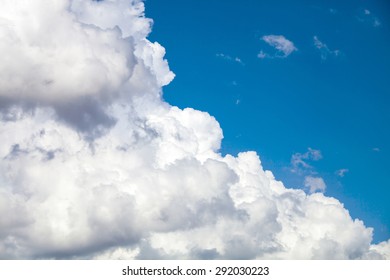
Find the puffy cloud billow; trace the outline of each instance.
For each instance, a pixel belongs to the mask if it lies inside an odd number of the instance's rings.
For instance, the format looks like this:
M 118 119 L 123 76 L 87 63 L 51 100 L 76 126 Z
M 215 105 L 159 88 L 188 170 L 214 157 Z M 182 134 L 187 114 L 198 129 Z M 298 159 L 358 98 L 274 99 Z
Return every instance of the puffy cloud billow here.
M 218 122 L 207 113 L 188 108 L 182 110 L 162 100 L 162 87 L 170 82 L 174 76 L 164 59 L 165 49 L 147 39 L 152 21 L 144 17 L 144 3 L 139 0 L 112 0 L 98 1 L 76 0 L 3 0 L 0 12 L 0 207 L 0 259 L 78 258 L 85 259 L 161 259 L 253 259 L 335 259 L 390 258 L 390 242 L 372 245 L 372 229 L 365 227 L 362 221 L 352 219 L 342 203 L 321 193 L 306 194 L 303 190 L 289 189 L 275 179 L 270 171 L 265 171 L 257 154 L 253 152 L 222 156 L 219 151 L 223 134 Z

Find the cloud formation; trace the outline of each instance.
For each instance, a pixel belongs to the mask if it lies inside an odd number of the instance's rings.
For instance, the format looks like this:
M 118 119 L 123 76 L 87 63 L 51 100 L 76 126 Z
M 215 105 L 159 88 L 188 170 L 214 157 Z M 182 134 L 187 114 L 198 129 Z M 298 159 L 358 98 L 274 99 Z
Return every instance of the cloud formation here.
M 274 57 L 285 58 L 289 56 L 292 52 L 297 51 L 297 48 L 295 47 L 293 42 L 285 38 L 284 36 L 280 35 L 266 35 L 262 37 L 262 40 L 272 47 L 277 51 L 274 55 L 270 55 L 261 50 L 257 57 L 261 58 L 261 59 L 269 57 Z
M 358 15 L 357 18 L 360 22 L 367 23 L 371 25 L 376 28 L 380 27 L 382 24 L 378 17 L 375 16 L 370 10 L 366 9 L 361 9 L 363 10 L 360 10 Z
M 325 192 L 326 188 L 326 185 L 323 179 L 320 177 L 306 176 L 304 181 L 304 185 L 307 189 L 308 188 L 310 193 L 321 192 Z
M 349 170 L 349 169 L 342 168 L 344 169 L 340 169 L 336 171 L 336 175 L 340 177 L 344 177 L 347 172 L 348 174 Z
M 244 65 L 244 64 L 241 58 L 237 57 L 233 57 L 229 55 L 222 53 L 217 53 L 216 56 L 217 57 L 230 61 L 232 61 L 238 63 L 242 65 Z
M 89 26 L 78 21 L 73 13 L 63 13 L 64 8 L 68 5 L 67 1 L 50 1 L 43 11 L 40 5 L 42 1 L 21 1 L 20 6 L 16 8 L 12 1 L 4 1 L 0 14 L 3 23 L 1 27 L 1 52 L 7 54 L 2 60 L 0 67 L 1 81 L 1 96 L 12 101 L 29 101 L 37 103 L 54 104 L 70 101 L 82 97 L 108 98 L 119 90 L 122 85 L 132 74 L 134 62 L 134 45 L 129 41 L 123 40 L 121 30 L 117 28 L 107 29 L 99 29 L 95 26 Z
M 164 259 L 168 258 L 201 259 L 251 259 L 336 259 L 389 258 L 389 242 L 372 245 L 372 228 L 365 227 L 362 221 L 352 219 L 342 203 L 321 193 L 306 194 L 302 190 L 288 189 L 268 171 L 264 170 L 257 154 L 253 152 L 222 156 L 219 151 L 223 134 L 218 122 L 207 113 L 188 108 L 183 110 L 162 101 L 162 88 L 174 78 L 164 57 L 165 51 L 162 46 L 147 39 L 152 21 L 145 19 L 143 1 L 109 0 L 102 1 L 62 0 L 51 1 L 39 0 L 5 1 L 0 12 L 0 48 L 3 54 L 0 59 L 0 203 L 0 259 L 74 258 L 101 259 Z M 307 164 L 305 160 L 321 158 L 320 151 L 310 149 L 304 154 L 297 154 L 294 159 L 297 167 Z M 274 43 L 283 54 L 292 53 L 281 43 Z
M 322 154 L 320 150 L 313 149 L 309 147 L 307 151 L 304 153 L 296 153 L 292 155 L 291 160 L 291 167 L 292 165 L 291 171 L 294 173 L 301 173 L 305 170 L 312 169 L 312 166 L 307 162 L 313 161 L 317 161 L 321 159 L 322 159 Z
M 328 57 L 329 56 L 338 56 L 340 55 L 340 51 L 338 50 L 330 50 L 328 46 L 324 43 L 319 40 L 317 36 L 314 36 L 313 38 L 314 46 L 320 51 L 322 60 L 326 60 Z

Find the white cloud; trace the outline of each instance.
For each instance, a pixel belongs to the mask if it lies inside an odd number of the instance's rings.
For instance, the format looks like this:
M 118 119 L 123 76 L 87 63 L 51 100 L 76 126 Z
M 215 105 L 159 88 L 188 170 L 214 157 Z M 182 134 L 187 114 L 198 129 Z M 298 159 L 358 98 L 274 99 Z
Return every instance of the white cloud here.
M 229 55 L 222 53 L 217 53 L 216 56 L 223 59 L 230 61 L 235 62 L 239 64 L 244 65 L 244 64 L 241 58 L 237 57 L 233 57 Z
M 265 171 L 257 154 L 253 152 L 222 156 L 219 151 L 223 134 L 218 122 L 209 114 L 189 108 L 183 110 L 165 103 L 161 96 L 162 89 L 174 76 L 165 60 L 163 47 L 145 38 L 150 31 L 150 21 L 144 18 L 142 1 L 86 1 L 4 0 L 0 15 L 8 23 L 0 25 L 2 55 L 0 59 L 0 96 L 1 100 L 0 119 L 0 259 L 69 258 L 118 259 L 145 258 L 194 258 L 333 259 L 389 258 L 388 244 L 371 245 L 373 231 L 358 220 L 353 220 L 340 202 L 321 193 L 306 194 L 301 190 L 289 189 L 275 179 L 270 171 Z M 317 160 L 322 157 L 320 151 L 309 149 L 307 153 L 295 155 L 297 167 L 305 166 L 306 160 Z M 46 80 L 50 85 L 41 84 Z
M 358 15 L 357 18 L 360 22 L 366 23 L 371 25 L 374 27 L 378 27 L 382 25 L 381 21 L 369 10 L 367 9 L 362 9 L 364 10 L 360 10 Z
M 314 45 L 319 51 L 320 51 L 322 60 L 326 60 L 328 57 L 329 56 L 338 56 L 340 55 L 340 51 L 338 50 L 330 50 L 328 46 L 324 43 L 319 40 L 317 36 L 315 36 L 313 37 Z
M 340 177 L 344 177 L 347 172 L 349 172 L 349 169 L 340 169 L 336 171 L 336 175 Z
M 134 51 L 134 44 L 127 40 L 123 40 L 121 32 L 118 28 L 101 30 L 96 26 L 83 24 L 76 20 L 74 14 L 62 12 L 68 1 L 51 1 L 45 5 L 45 9 L 41 9 L 42 1 L 20 1 L 20 8 L 15 9 L 13 1 L 3 1 L 0 16 L 5 23 L 1 29 L 0 51 L 7 54 L 0 65 L 0 85 L 1 91 L 0 96 L 8 99 L 53 104 L 72 100 L 81 97 L 111 98 L 131 76 L 135 64 Z
M 258 53 L 257 57 L 261 59 L 267 58 L 270 57 L 269 55 L 262 50 Z
M 237 57 L 234 59 L 234 61 L 239 63 L 242 64 L 243 63 L 241 59 Z
M 318 177 L 306 176 L 304 182 L 304 186 L 309 189 L 310 194 L 311 193 L 314 193 L 318 191 L 321 192 L 325 192 L 326 188 L 326 185 L 324 181 L 321 177 Z
M 390 240 L 379 243 L 380 244 L 374 245 L 373 246 L 372 244 L 371 249 L 367 257 L 367 259 L 388 259 L 386 260 L 390 259 Z
M 275 57 L 282 57 L 284 58 L 289 56 L 292 52 L 297 51 L 297 49 L 294 45 L 293 42 L 285 38 L 284 36 L 280 35 L 266 35 L 262 37 L 262 40 L 277 50 Z M 262 50 L 258 55 L 259 58 L 263 58 L 267 57 L 267 53 L 266 55 Z
M 373 25 L 374 27 L 378 27 L 381 26 L 381 23 L 378 18 L 374 18 Z
M 322 159 L 322 154 L 320 150 L 313 149 L 309 147 L 307 151 L 304 153 L 296 153 L 292 155 L 291 159 L 291 163 L 292 167 L 291 171 L 295 173 L 299 173 L 308 169 L 312 169 L 312 166 L 307 162 L 313 161 L 317 161 L 321 159 Z

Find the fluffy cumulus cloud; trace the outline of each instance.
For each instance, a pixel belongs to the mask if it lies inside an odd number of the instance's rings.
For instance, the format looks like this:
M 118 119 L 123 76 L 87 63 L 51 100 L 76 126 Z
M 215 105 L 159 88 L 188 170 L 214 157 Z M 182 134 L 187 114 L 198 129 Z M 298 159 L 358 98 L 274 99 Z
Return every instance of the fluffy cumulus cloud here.
M 2 4 L 0 15 L 2 23 L 1 28 L 1 52 L 3 56 L 0 68 L 1 80 L 1 96 L 12 101 L 23 100 L 48 104 L 53 104 L 70 101 L 76 98 L 93 96 L 102 98 L 118 91 L 123 83 L 131 77 L 135 60 L 134 55 L 134 45 L 128 40 L 123 40 L 120 28 L 101 29 L 81 23 L 73 13 L 65 12 L 69 7 L 68 1 L 21 1 L 17 4 L 12 1 L 5 0 Z
M 0 259 L 47 259 L 56 258 L 119 259 L 178 258 L 201 259 L 229 258 L 236 259 L 262 258 L 281 259 L 334 259 L 389 258 L 389 242 L 372 245 L 372 229 L 365 227 L 361 220 L 353 220 L 340 202 L 318 192 L 307 194 L 301 190 L 289 189 L 275 179 L 270 171 L 265 171 L 257 154 L 253 152 L 222 156 L 219 151 L 223 134 L 218 122 L 209 114 L 189 108 L 183 110 L 163 102 L 161 89 L 175 77 L 164 59 L 165 48 L 146 39 L 152 22 L 144 17 L 144 4 L 139 0 L 107 0 L 101 1 L 71 0 L 3 0 L 0 14 L 0 157 Z M 305 158 L 319 158 L 313 149 L 308 155 L 301 155 L 301 165 Z M 277 45 L 283 53 L 291 54 L 292 48 Z

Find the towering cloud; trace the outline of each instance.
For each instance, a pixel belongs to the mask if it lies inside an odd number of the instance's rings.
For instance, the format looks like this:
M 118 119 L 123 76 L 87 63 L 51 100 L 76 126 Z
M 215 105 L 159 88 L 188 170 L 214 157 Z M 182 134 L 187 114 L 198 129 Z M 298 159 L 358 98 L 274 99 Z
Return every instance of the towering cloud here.
M 4 0 L 0 12 L 0 199 L 0 259 L 72 258 L 241 258 L 310 259 L 314 258 L 337 259 L 390 258 L 389 241 L 372 246 L 372 229 L 365 227 L 362 221 L 353 220 L 340 202 L 321 193 L 307 194 L 301 190 L 288 189 L 275 179 L 270 171 L 264 171 L 259 158 L 255 152 L 243 152 L 236 157 L 219 153 L 223 133 L 217 121 L 209 114 L 189 108 L 183 110 L 162 101 L 162 88 L 175 77 L 164 58 L 165 48 L 146 39 L 152 22 L 144 17 L 144 4 L 139 0 L 106 0 L 102 1 L 62 0 Z

